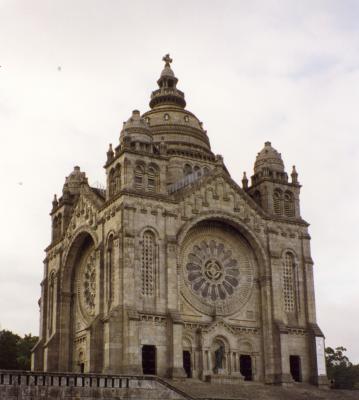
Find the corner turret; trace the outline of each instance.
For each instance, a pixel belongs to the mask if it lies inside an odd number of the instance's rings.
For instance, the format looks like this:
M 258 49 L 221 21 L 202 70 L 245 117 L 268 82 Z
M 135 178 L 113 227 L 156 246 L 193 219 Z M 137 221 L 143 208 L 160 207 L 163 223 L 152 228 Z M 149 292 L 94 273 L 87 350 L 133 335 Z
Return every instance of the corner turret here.
M 271 142 L 266 141 L 264 147 L 257 155 L 254 167 L 254 174 L 251 178 L 251 186 L 248 188 L 246 182 L 243 182 L 243 187 L 259 206 L 269 213 L 277 217 L 292 218 L 300 218 L 299 198 L 300 188 L 298 181 L 298 175 L 294 167 L 291 175 L 292 181 L 288 182 L 288 175 L 285 171 L 284 164 L 280 153 L 272 147 Z

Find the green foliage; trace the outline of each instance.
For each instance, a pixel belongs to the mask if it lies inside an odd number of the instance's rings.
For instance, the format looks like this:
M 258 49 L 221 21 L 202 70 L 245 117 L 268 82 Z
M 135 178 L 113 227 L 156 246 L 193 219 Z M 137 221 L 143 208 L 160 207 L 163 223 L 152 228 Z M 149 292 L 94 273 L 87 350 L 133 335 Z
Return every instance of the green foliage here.
M 327 372 L 329 380 L 333 382 L 333 387 L 339 389 L 359 389 L 359 365 L 354 365 L 349 361 L 348 357 L 344 354 L 347 350 L 343 347 L 338 347 L 334 349 L 328 346 L 325 350 L 326 356 L 326 360 Z
M 30 334 L 26 335 L 22 338 L 18 335 L 6 330 L 2 330 L 0 333 L 0 369 L 6 369 L 29 370 L 31 365 L 31 350 L 36 343 L 39 338 Z

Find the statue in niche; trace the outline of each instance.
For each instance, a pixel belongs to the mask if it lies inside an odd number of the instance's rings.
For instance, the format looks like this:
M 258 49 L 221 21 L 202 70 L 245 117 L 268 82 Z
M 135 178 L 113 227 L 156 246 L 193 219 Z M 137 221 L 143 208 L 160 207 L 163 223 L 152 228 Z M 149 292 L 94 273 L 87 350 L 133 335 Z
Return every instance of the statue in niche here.
M 214 371 L 217 372 L 222 369 L 223 369 L 223 364 L 224 354 L 225 350 L 223 344 L 220 344 L 218 348 L 215 352 L 215 362 Z

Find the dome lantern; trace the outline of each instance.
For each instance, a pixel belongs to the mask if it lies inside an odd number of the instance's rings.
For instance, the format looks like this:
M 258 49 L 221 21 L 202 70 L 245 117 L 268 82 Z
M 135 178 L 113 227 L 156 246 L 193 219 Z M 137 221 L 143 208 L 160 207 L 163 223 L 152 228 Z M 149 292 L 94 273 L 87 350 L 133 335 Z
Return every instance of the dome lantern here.
M 152 109 L 159 106 L 165 105 L 169 105 L 176 106 L 181 108 L 185 108 L 186 104 L 184 97 L 184 93 L 176 88 L 178 80 L 175 76 L 173 71 L 170 65 L 173 61 L 167 53 L 162 59 L 165 63 L 164 69 L 162 70 L 161 75 L 157 82 L 159 89 L 151 93 L 151 99 L 149 104 Z

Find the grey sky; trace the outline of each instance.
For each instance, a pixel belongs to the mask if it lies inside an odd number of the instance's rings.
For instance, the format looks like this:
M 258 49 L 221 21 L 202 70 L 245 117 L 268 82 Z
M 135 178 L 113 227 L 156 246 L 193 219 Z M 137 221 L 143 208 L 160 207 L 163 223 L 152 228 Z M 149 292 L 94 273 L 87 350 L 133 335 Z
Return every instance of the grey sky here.
M 0 326 L 20 333 L 38 333 L 38 306 L 44 249 L 50 241 L 50 210 L 53 193 L 60 194 L 65 177 L 78 164 L 87 173 L 90 183 L 105 182 L 103 166 L 109 142 L 117 143 L 122 123 L 134 109 L 147 110 L 150 93 L 154 89 L 162 67 L 161 57 L 168 51 L 174 59 L 173 68 L 179 80 L 178 87 L 185 92 L 188 108 L 205 123 L 214 153 L 222 154 L 232 176 L 239 182 L 244 170 L 251 176 L 256 155 L 267 139 L 282 155 L 288 172 L 295 163 L 302 185 L 301 204 L 302 216 L 311 223 L 312 253 L 314 259 L 318 320 L 330 346 L 345 345 L 352 361 L 359 362 L 359 266 L 357 254 L 359 231 L 358 185 L 359 113 L 359 1 L 334 1 L 252 1 L 203 1 L 39 0 L 0 0 L 0 155 L 2 219 L 0 261 Z

